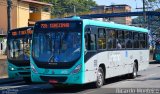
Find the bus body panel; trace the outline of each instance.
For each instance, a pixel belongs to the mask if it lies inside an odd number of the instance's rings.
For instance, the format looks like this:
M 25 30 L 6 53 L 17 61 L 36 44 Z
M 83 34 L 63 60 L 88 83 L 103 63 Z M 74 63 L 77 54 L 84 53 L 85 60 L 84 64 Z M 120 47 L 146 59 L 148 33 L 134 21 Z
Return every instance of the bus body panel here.
M 105 78 L 109 78 L 126 74 L 132 73 L 133 71 L 133 64 L 136 59 L 138 62 L 138 71 L 140 71 L 146 69 L 149 65 L 149 50 L 138 50 L 138 54 L 136 50 L 129 50 L 123 51 L 123 50 L 121 51 L 109 51 L 101 52 L 97 54 L 92 57 L 85 63 L 85 68 L 89 71 L 85 71 L 85 79 L 86 77 L 85 83 L 96 81 L 97 70 L 100 65 L 100 64 L 104 64 L 106 69 Z M 98 63 L 96 64 L 95 65 L 95 60 Z
M 160 60 L 160 43 L 158 39 L 157 39 L 155 43 L 155 49 L 153 53 L 153 59 L 157 61 L 158 63 Z M 156 36 L 159 37 L 159 35 Z
M 138 60 L 138 70 L 143 70 L 147 68 L 148 67 L 149 57 L 149 50 L 124 50 L 126 49 L 115 51 L 109 51 L 109 50 L 98 52 L 93 56 L 90 58 L 85 62 L 84 58 L 85 54 L 85 37 L 84 39 L 85 33 L 85 28 L 87 25 L 100 26 L 98 27 L 112 28 L 124 30 L 128 30 L 147 33 L 148 32 L 146 29 L 128 26 L 117 24 L 108 23 L 104 22 L 88 20 L 83 20 L 82 39 L 82 45 L 81 56 L 80 60 L 71 67 L 72 68 L 66 69 L 52 69 L 38 68 L 33 59 L 31 54 L 31 63 L 34 67 L 36 69 L 37 73 L 33 72 L 32 68 L 31 71 L 31 77 L 33 82 L 49 82 L 49 80 L 57 80 L 56 76 L 57 77 L 62 78 L 60 77 L 64 77 L 68 78 L 64 81 L 58 83 L 71 84 L 83 84 L 96 81 L 97 79 L 97 71 L 100 64 L 104 64 L 106 69 L 105 78 L 108 78 L 125 74 L 132 73 L 133 71 L 133 64 L 135 60 Z M 76 74 L 71 74 L 71 73 L 78 64 L 82 64 L 82 67 L 80 71 Z M 41 80 L 44 79 L 40 76 L 44 76 L 47 80 Z M 66 73 L 67 74 L 62 74 L 62 73 Z
M 84 64 L 82 64 L 82 68 L 77 74 L 73 74 L 71 73 L 77 65 L 81 64 L 82 60 L 82 58 L 78 61 L 79 62 L 72 67 L 73 68 L 67 69 L 50 69 L 38 68 L 36 64 L 32 63 L 34 62 L 32 58 L 30 59 L 32 64 L 34 67 L 38 72 L 39 73 L 34 73 L 31 69 L 31 78 L 33 82 L 49 82 L 49 80 L 59 80 L 53 77 L 66 77 L 65 81 L 59 81 L 59 83 L 70 84 L 82 84 L 84 83 L 84 79 L 83 75 L 84 77 L 84 71 L 83 73 Z M 43 79 L 42 76 L 46 77 L 50 77 L 50 79 Z
M 160 61 L 160 54 L 159 53 L 155 53 L 155 59 L 156 61 Z

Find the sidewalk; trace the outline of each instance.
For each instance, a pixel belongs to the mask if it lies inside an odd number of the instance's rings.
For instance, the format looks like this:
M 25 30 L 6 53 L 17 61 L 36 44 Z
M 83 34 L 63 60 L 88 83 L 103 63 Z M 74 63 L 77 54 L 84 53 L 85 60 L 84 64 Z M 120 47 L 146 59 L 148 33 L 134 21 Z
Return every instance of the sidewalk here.
M 0 53 L 0 60 L 6 60 L 7 59 L 7 55 L 1 55 Z
M 7 69 L 7 63 L 6 65 L 7 56 L 5 55 L 1 55 L 0 53 L 0 79 L 3 79 L 8 78 Z
M 8 78 L 7 74 L 6 76 L 0 76 L 0 79 Z

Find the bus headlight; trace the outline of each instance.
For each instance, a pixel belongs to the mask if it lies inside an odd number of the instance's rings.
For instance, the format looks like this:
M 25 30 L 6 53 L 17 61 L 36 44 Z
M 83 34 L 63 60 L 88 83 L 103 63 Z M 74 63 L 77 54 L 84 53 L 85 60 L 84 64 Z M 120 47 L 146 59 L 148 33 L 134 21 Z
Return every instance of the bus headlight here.
M 12 71 L 16 70 L 14 67 L 10 66 L 9 65 L 9 70 Z
M 80 63 L 79 65 L 77 65 L 75 69 L 71 72 L 71 74 L 75 74 L 79 72 L 82 66 Z
M 11 68 L 11 70 L 14 70 L 14 68 Z
M 31 62 L 31 70 L 35 73 L 37 74 L 38 73 L 33 64 Z

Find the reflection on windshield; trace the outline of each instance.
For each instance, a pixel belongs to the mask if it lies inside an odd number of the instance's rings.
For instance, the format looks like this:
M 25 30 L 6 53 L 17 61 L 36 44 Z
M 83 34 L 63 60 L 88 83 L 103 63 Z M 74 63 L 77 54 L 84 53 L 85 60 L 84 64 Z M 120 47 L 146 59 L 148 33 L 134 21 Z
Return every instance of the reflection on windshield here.
M 7 40 L 9 41 L 9 46 L 8 44 L 9 49 L 8 54 L 8 58 L 12 60 L 29 60 L 30 52 L 30 47 L 31 39 L 25 38 L 20 38 L 18 39 L 11 39 Z
M 81 33 L 77 32 L 49 32 L 45 33 L 37 33 L 34 35 L 33 52 L 33 57 L 39 61 L 44 62 L 70 62 L 75 60 L 79 58 L 80 56 L 81 37 Z

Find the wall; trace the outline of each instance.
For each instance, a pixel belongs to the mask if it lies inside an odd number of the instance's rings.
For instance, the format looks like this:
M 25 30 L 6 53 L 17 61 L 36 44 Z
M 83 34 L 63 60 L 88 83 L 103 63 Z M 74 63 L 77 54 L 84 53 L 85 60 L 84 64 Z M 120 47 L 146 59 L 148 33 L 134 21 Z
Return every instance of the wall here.
M 17 28 L 21 27 L 25 27 L 28 26 L 29 14 L 29 4 L 24 2 L 18 2 L 17 6 L 18 4 L 17 11 Z
M 49 12 L 42 12 L 41 15 L 41 20 L 44 20 L 51 19 L 51 16 Z
M 29 20 L 32 21 L 46 20 L 51 18 L 51 14 L 49 10 L 49 12 L 45 12 L 44 13 L 43 8 L 45 6 L 41 5 L 30 4 L 30 6 L 32 6 L 38 9 L 36 10 L 38 11 L 36 11 L 32 13 L 30 13 L 30 17 Z
M 39 12 L 35 12 L 37 13 L 30 13 L 30 17 L 29 20 L 33 21 L 37 21 L 41 19 L 41 13 Z
M 7 0 L 0 0 L 0 13 L 1 11 L 0 16 L 0 29 L 1 29 L 5 32 L 7 32 Z M 13 0 L 12 8 L 11 13 L 11 17 L 12 21 L 11 19 L 12 23 L 11 27 L 12 26 L 11 28 L 16 28 L 17 24 L 16 25 L 17 21 L 17 15 L 16 17 L 17 11 L 17 4 L 16 6 L 17 0 Z

